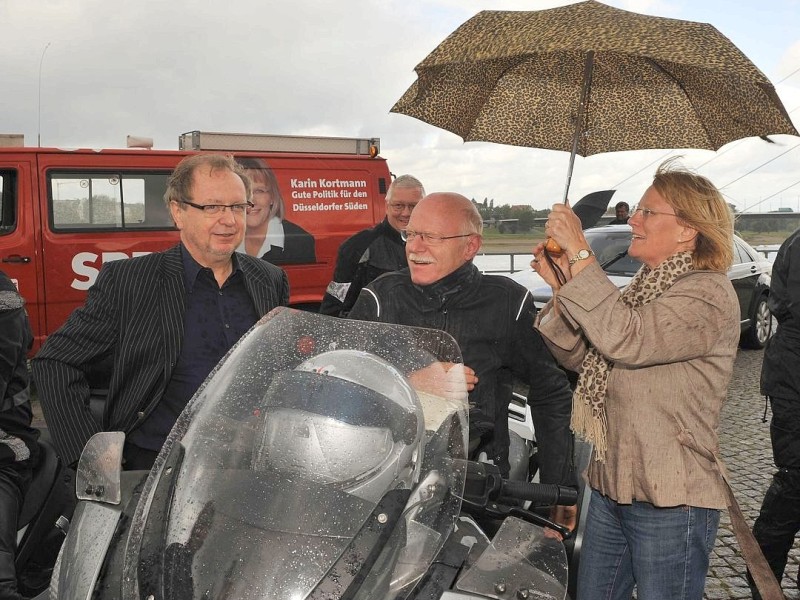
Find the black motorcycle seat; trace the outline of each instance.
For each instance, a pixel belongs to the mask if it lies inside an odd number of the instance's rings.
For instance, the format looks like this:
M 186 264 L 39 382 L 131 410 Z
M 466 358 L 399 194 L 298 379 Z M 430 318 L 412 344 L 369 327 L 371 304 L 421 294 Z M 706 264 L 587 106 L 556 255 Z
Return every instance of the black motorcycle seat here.
M 31 482 L 26 495 L 18 521 L 18 528 L 24 527 L 37 515 L 48 497 L 56 478 L 59 466 L 59 460 L 55 449 L 50 442 L 40 438 L 38 442 L 39 446 L 39 460 L 33 471 Z

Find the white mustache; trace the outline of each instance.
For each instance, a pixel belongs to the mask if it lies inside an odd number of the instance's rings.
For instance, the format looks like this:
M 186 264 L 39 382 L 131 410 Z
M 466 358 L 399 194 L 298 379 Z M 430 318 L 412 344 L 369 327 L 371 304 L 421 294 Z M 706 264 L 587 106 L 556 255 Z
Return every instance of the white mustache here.
M 422 264 L 431 264 L 435 262 L 432 257 L 421 256 L 411 252 L 408 256 L 408 260 L 415 263 Z

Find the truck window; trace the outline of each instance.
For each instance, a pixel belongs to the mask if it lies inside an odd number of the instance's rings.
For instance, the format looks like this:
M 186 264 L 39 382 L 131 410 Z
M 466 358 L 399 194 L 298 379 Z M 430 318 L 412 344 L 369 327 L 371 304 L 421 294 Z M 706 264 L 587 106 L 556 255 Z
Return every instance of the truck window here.
M 79 230 L 119 230 L 170 229 L 174 227 L 163 198 L 168 173 L 120 172 L 61 172 L 48 174 L 48 192 L 52 230 L 74 231 Z
M 11 171 L 0 171 L 0 235 L 4 235 L 14 231 L 16 224 L 16 197 L 15 172 Z

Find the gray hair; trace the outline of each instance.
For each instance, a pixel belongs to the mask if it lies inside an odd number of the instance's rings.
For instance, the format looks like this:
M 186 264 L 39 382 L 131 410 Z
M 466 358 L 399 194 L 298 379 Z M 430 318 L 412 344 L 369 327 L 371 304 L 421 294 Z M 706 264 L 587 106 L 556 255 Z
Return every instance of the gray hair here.
M 392 194 L 394 189 L 402 188 L 403 189 L 418 189 L 420 193 L 420 198 L 425 197 L 425 191 L 422 183 L 415 177 L 409 174 L 405 174 L 397 177 L 391 184 L 388 189 L 386 196 L 386 201 L 387 203 L 391 201 Z

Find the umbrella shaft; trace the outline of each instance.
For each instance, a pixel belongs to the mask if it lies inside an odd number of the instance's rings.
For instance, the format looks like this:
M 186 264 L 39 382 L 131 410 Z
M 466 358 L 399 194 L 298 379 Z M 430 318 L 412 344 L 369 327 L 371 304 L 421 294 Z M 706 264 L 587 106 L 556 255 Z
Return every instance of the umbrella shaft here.
M 583 83 L 576 121 L 572 147 L 570 157 L 563 202 L 566 204 L 568 200 L 568 196 L 573 170 L 575 157 L 577 152 L 581 136 L 584 132 L 585 115 L 587 110 L 592 77 L 593 67 L 594 51 L 591 50 L 586 52 Z

